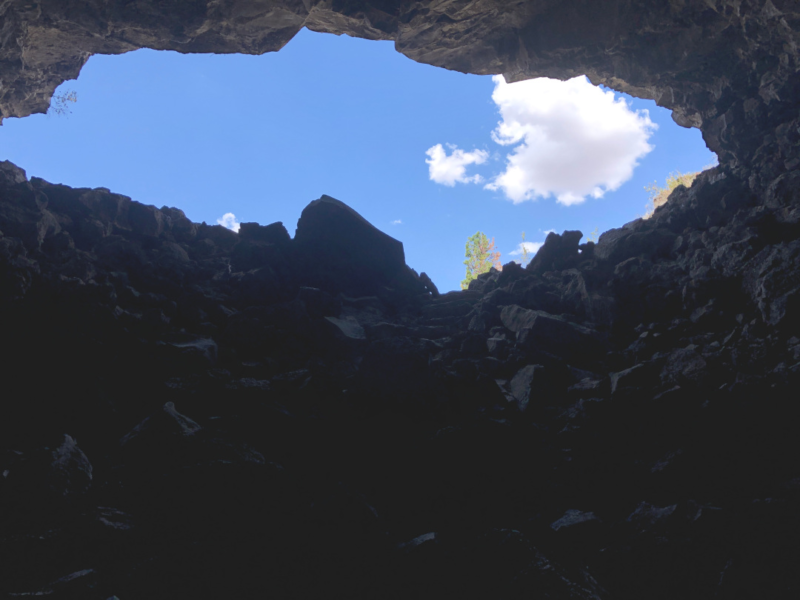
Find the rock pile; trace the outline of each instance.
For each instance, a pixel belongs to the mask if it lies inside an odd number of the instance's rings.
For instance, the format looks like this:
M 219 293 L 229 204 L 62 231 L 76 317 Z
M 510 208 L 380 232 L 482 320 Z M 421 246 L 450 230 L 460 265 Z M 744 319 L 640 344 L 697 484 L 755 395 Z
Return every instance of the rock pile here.
M 800 352 L 800 88 L 800 12 L 792 0 L 599 1 L 340 3 L 233 0 L 135 3 L 7 0 L 0 8 L 0 119 L 44 110 L 57 84 L 76 76 L 91 53 L 116 54 L 143 47 L 191 52 L 266 52 L 280 49 L 300 28 L 394 41 L 399 51 L 418 61 L 471 73 L 504 73 L 509 81 L 539 76 L 582 76 L 670 108 L 677 123 L 700 128 L 722 166 L 699 176 L 690 190 L 679 186 L 649 221 L 635 221 L 582 245 L 580 231 L 550 236 L 527 270 L 512 264 L 480 277 L 464 292 L 439 294 L 431 279 L 406 267 L 402 247 L 335 199 L 323 197 L 305 209 L 293 240 L 282 225 L 243 224 L 239 233 L 191 222 L 176 208 L 146 206 L 104 189 L 72 189 L 31 178 L 11 163 L 0 163 L 0 310 L 4 345 L 0 411 L 0 597 L 44 596 L 85 600 L 213 598 L 409 598 L 696 599 L 796 598 L 800 589 L 800 438 L 796 434 Z
M 428 277 L 406 267 L 401 243 L 381 233 L 343 203 L 324 196 L 305 208 L 293 240 L 282 225 L 243 224 L 239 233 L 189 221 L 179 209 L 148 207 L 104 189 L 73 189 L 32 178 L 8 162 L 0 164 L 0 297 L 5 348 L 0 425 L 0 592 L 7 598 L 34 595 L 93 600 L 143 598 L 517 598 L 590 599 L 794 597 L 800 586 L 800 438 L 796 434 L 796 391 L 800 382 L 800 185 L 786 175 L 760 197 L 718 169 L 702 174 L 691 189 L 679 187 L 653 217 L 603 234 L 597 244 L 580 244 L 580 232 L 553 233 L 527 269 L 513 263 L 479 277 L 467 291 L 439 294 Z

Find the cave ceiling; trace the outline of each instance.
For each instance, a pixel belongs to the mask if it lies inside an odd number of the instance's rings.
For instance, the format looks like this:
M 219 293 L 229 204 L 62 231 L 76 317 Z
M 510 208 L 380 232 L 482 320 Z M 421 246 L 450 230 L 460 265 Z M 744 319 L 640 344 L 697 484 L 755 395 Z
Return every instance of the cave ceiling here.
M 685 127 L 699 127 L 709 148 L 718 154 L 723 168 L 757 186 L 800 166 L 800 5 L 794 0 L 452 0 L 426 1 L 350 0 L 46 0 L 3 0 L 0 4 L 0 119 L 46 111 L 56 86 L 75 77 L 92 54 L 118 54 L 142 48 L 194 53 L 235 53 L 258 54 L 280 50 L 302 28 L 375 40 L 393 40 L 398 51 L 415 61 L 467 73 L 504 75 L 509 82 L 542 76 L 563 79 L 585 74 L 594 83 L 649 100 L 672 110 L 674 121 Z

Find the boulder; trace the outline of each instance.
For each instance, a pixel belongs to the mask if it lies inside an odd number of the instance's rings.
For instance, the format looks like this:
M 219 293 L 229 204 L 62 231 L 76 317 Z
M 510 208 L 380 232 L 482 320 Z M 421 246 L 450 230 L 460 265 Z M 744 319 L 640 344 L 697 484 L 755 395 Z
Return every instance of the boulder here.
M 61 510 L 72 506 L 86 494 L 92 485 L 93 477 L 93 467 L 89 460 L 71 436 L 63 434 L 54 437 L 53 444 L 30 451 L 16 454 L 15 460 L 0 472 L 0 505 L 3 513 L 0 520 L 4 527 L 14 528 L 18 525 L 23 525 L 33 519 L 47 520 Z M 54 511 L 53 515 L 48 515 L 46 511 Z
M 187 341 L 179 342 L 173 342 L 166 345 L 174 349 L 173 354 L 175 359 L 188 365 L 194 368 L 213 366 L 216 362 L 218 354 L 218 348 L 217 344 L 213 339 L 205 338 L 198 338 Z
M 4 188 L 0 197 L 0 230 L 6 235 L 19 238 L 31 250 L 38 249 L 46 238 L 52 237 L 61 231 L 61 226 L 57 219 L 47 209 L 47 198 L 42 194 L 36 191 L 28 181 L 25 172 L 8 161 L 3 161 L 0 165 L 0 184 Z
M 510 305 L 502 308 L 500 318 L 505 327 L 516 334 L 518 344 L 521 348 L 551 353 L 577 366 L 586 366 L 595 363 L 601 358 L 605 348 L 605 343 L 597 332 L 544 311 L 525 309 L 517 305 Z
M 402 243 L 378 230 L 354 210 L 339 200 L 324 195 L 319 199 L 312 202 L 302 211 L 293 243 L 303 282 L 307 285 L 320 288 L 333 293 L 341 292 L 355 296 L 373 295 L 389 283 L 405 269 L 405 257 Z
M 241 239 L 274 244 L 278 246 L 286 246 L 290 243 L 291 239 L 288 232 L 281 221 L 263 226 L 257 223 L 241 223 L 238 233 Z
M 638 257 L 650 259 L 667 255 L 674 245 L 677 236 L 672 232 L 666 229 L 657 229 L 645 231 L 636 231 L 632 223 L 623 227 L 603 233 L 594 249 L 594 256 L 599 259 L 614 264 L 633 257 Z
M 547 393 L 546 385 L 543 385 L 545 377 L 544 373 L 546 369 L 541 365 L 529 365 L 519 370 L 509 383 L 509 390 L 515 401 L 520 412 L 525 412 L 532 398 Z
M 574 509 L 570 509 L 565 512 L 563 516 L 550 524 L 550 528 L 555 531 L 572 528 L 580 525 L 600 521 L 592 512 L 586 512 Z
M 581 231 L 565 231 L 561 236 L 553 232 L 548 234 L 544 244 L 539 250 L 526 268 L 529 272 L 540 273 L 548 271 L 569 269 L 575 265 L 581 257 L 579 253 L 579 243 L 583 235 Z
M 173 402 L 167 402 L 160 410 L 142 421 L 120 439 L 120 445 L 128 455 L 155 463 L 164 457 L 159 455 L 168 455 L 181 444 L 193 438 L 202 428 L 199 424 L 177 411 Z
M 639 364 L 619 372 L 610 373 L 610 390 L 613 397 L 619 397 L 625 395 L 641 395 L 643 391 L 642 387 L 650 383 L 651 367 L 646 364 Z
M 800 260 L 800 240 L 765 247 L 747 263 L 743 278 L 743 288 L 754 303 L 758 306 L 763 320 L 773 325 L 778 325 L 785 321 L 794 325 L 800 321 L 800 274 L 796 266 Z
M 626 520 L 642 530 L 647 530 L 653 527 L 672 516 L 678 506 L 675 504 L 663 507 L 655 506 L 646 502 L 642 501 L 637 507 L 635 511 L 628 516 Z
M 366 335 L 363 327 L 361 326 L 356 318 L 352 316 L 348 316 L 341 318 L 328 316 L 324 319 L 329 323 L 334 326 L 334 330 L 339 335 L 350 340 L 354 340 L 358 341 L 366 339 Z
M 7 160 L 0 162 L 0 179 L 2 182 L 3 187 L 8 187 L 26 183 L 28 180 L 25 170 L 19 167 Z
M 425 272 L 421 272 L 419 276 L 420 279 L 430 294 L 435 298 L 439 297 L 440 293 L 437 287 L 431 279 Z
M 167 218 L 161 211 L 152 206 L 142 204 L 138 202 L 132 201 L 129 205 L 127 218 L 131 231 L 139 235 L 151 237 L 158 237 L 164 232 L 167 225 Z
M 293 258 L 290 245 L 291 240 L 287 231 L 281 222 L 277 222 L 270 225 L 262 226 L 256 223 L 242 223 L 238 233 L 239 240 L 234 248 L 231 258 L 231 266 L 234 271 L 247 271 L 264 267 L 270 267 L 275 271 L 281 273 L 284 278 L 289 278 L 289 273 L 294 270 Z

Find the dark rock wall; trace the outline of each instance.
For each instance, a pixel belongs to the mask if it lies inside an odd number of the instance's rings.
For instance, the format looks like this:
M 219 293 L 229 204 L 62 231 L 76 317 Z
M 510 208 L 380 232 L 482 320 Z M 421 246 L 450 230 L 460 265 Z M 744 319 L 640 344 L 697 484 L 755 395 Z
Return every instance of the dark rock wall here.
M 798 170 L 798 4 L 787 0 L 465 2 L 461 3 L 84 2 L 0 0 L 0 116 L 21 116 L 44 109 L 55 85 L 76 74 L 89 55 L 150 47 L 192 52 L 262 52 L 280 49 L 301 27 L 394 41 L 412 59 L 472 73 L 505 73 L 510 79 L 587 74 L 595 81 L 669 106 L 680 124 L 700 127 L 722 164 L 699 176 L 690 190 L 679 186 L 648 221 L 637 220 L 581 246 L 579 231 L 550 236 L 527 270 L 513 264 L 479 277 L 467 291 L 439 295 L 429 278 L 405 266 L 402 244 L 375 229 L 345 205 L 326 196 L 306 207 L 293 240 L 282 224 L 243 224 L 240 233 L 189 221 L 178 208 L 146 206 L 104 189 L 73 189 L 32 178 L 8 162 L 0 164 L 0 323 L 3 352 L 0 391 L 0 595 L 81 599 L 308 598 L 795 599 L 800 591 L 800 445 L 797 402 L 800 375 L 800 174 Z
M 341 202 L 325 196 L 304 209 L 293 240 L 282 224 L 243 224 L 239 233 L 189 221 L 178 208 L 145 206 L 104 189 L 74 189 L 31 178 L 9 162 L 0 163 L 0 303 L 4 346 L 0 412 L 0 597 L 35 595 L 86 600 L 117 598 L 397 598 L 706 599 L 795 598 L 800 587 L 800 438 L 796 434 L 800 357 L 800 213 L 791 178 L 761 198 L 719 169 L 704 172 L 690 190 L 680 186 L 654 216 L 603 234 L 598 243 L 579 244 L 580 232 L 553 233 L 526 270 L 513 263 L 479 277 L 467 291 L 437 295 L 429 279 L 404 266 L 402 244 L 380 232 Z M 324 233 L 328 257 L 310 242 Z
M 46 111 L 52 91 L 64 80 L 74 78 L 91 54 L 117 54 L 144 47 L 184 52 L 243 53 L 257 54 L 280 50 L 303 26 L 316 31 L 395 41 L 397 50 L 416 61 L 476 74 L 503 73 L 511 81 L 543 76 L 565 79 L 585 73 L 594 82 L 670 107 L 678 124 L 702 128 L 707 145 L 719 155 L 723 166 L 762 190 L 780 173 L 800 167 L 800 120 L 797 99 L 800 94 L 800 9 L 794 0 L 540 0 L 533 2 L 482 0 L 459 2 L 398 1 L 308 2 L 299 0 L 127 1 L 5 0 L 0 6 L 0 118 Z

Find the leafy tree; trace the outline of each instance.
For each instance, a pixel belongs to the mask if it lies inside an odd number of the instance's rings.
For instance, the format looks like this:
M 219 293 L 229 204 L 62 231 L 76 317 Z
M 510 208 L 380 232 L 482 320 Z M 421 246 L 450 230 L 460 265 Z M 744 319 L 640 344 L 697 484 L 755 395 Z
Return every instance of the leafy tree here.
M 467 289 L 472 281 L 479 275 L 487 272 L 493 267 L 500 271 L 502 268 L 500 261 L 500 252 L 495 249 L 495 241 L 493 237 L 490 241 L 484 233 L 477 231 L 474 235 L 469 237 L 466 244 L 466 260 L 463 262 L 466 266 L 466 277 L 461 283 L 461 289 Z
M 655 181 L 644 189 L 649 192 L 649 200 L 646 212 L 643 218 L 647 219 L 652 216 L 656 208 L 666 203 L 671 192 L 680 185 L 690 187 L 697 176 L 699 172 L 684 174 L 676 171 L 669 174 L 666 181 L 666 187 L 660 188 Z
M 597 243 L 599 238 L 599 228 L 596 227 L 587 237 L 587 242 L 590 242 Z

